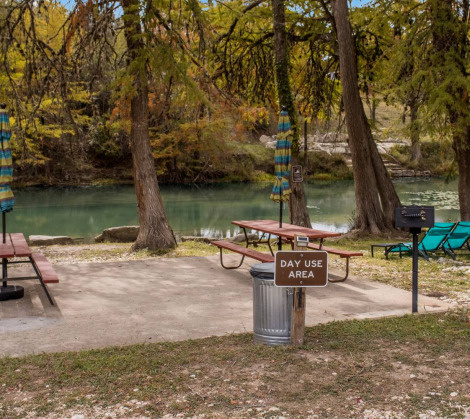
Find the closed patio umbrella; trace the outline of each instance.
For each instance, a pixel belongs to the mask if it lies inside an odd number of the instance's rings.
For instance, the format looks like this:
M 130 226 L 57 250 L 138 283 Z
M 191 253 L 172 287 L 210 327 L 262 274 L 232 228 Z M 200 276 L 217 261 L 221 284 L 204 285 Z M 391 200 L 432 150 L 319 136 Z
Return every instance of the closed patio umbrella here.
M 12 156 L 10 146 L 11 131 L 10 128 L 9 115 L 5 104 L 0 105 L 0 211 L 3 213 L 11 211 L 15 202 L 13 193 L 11 189 L 11 184 L 13 176 L 13 169 Z
M 275 154 L 275 168 L 276 178 L 270 198 L 275 202 L 280 202 L 280 214 L 279 225 L 282 229 L 282 208 L 283 202 L 289 201 L 291 192 L 289 180 L 291 167 L 292 130 L 289 117 L 287 111 L 283 109 L 280 114 L 278 125 L 278 130 Z M 282 250 L 282 243 L 280 238 L 279 241 L 279 250 Z
M 11 130 L 10 131 L 9 115 L 6 109 L 6 104 L 2 103 L 0 106 L 0 210 L 2 214 L 3 243 L 6 243 L 6 212 L 11 211 L 15 202 L 12 190 L 10 185 L 12 180 L 13 173 L 12 158 L 10 146 Z M 3 257 L 2 262 L 3 279 L 1 292 L 4 294 L 10 291 L 17 292 L 16 288 L 8 287 L 5 279 L 6 277 L 6 267 L 7 261 Z M 22 287 L 20 287 L 22 292 Z

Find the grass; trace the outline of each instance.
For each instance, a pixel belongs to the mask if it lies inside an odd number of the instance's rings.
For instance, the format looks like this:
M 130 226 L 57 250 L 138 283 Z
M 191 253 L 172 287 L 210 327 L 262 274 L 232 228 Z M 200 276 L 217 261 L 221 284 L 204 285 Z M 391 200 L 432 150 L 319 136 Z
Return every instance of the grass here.
M 150 417 L 180 414 L 184 417 L 205 414 L 209 417 L 273 417 L 280 415 L 295 417 L 307 417 L 310 411 L 320 416 L 363 417 L 365 410 L 404 412 L 406 417 L 416 417 L 427 410 L 459 416 L 469 405 L 470 386 L 467 377 L 470 370 L 470 325 L 467 317 L 451 314 L 411 316 L 374 320 L 336 322 L 307 329 L 305 343 L 302 347 L 270 347 L 254 345 L 250 334 L 208 338 L 175 343 L 164 343 L 115 347 L 97 350 L 0 359 L 0 384 L 3 390 L 0 400 L 0 417 L 22 417 L 33 411 L 39 418 L 56 412 L 60 418 L 66 412 L 83 412 L 92 417 L 102 417 L 125 407 L 126 416 L 143 415 Z
M 53 263 L 64 264 L 72 262 L 76 263 L 81 262 L 102 262 L 118 260 L 138 260 L 156 257 L 172 258 L 177 257 L 204 256 L 214 254 L 214 248 L 206 243 L 200 243 L 196 241 L 188 241 L 180 244 L 176 248 L 164 253 L 151 251 L 144 249 L 137 252 L 131 252 L 131 247 L 132 243 L 89 243 L 81 245 L 65 246 L 46 246 L 40 247 L 40 251 L 46 255 Z

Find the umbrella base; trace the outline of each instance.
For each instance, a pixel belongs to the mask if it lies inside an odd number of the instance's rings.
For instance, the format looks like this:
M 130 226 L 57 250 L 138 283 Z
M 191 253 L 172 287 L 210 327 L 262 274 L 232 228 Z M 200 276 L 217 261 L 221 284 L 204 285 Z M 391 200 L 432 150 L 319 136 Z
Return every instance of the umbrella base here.
M 0 301 L 5 301 L 11 299 L 18 299 L 24 297 L 24 288 L 20 286 L 15 285 L 11 286 L 7 286 L 1 286 L 0 289 Z

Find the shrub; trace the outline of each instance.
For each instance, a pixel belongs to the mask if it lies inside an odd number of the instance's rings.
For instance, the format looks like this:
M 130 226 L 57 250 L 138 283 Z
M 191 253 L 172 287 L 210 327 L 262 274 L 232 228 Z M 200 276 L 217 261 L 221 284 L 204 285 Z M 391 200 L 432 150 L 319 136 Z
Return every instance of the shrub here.
M 325 152 L 308 152 L 308 161 L 305 173 L 315 179 L 329 180 L 336 179 L 347 179 L 352 177 L 352 174 L 347 165 L 342 155 L 336 154 L 331 155 Z
M 421 150 L 423 158 L 423 162 L 422 167 L 427 170 L 430 170 L 433 175 L 442 175 L 446 174 L 451 170 L 454 160 L 454 154 L 450 140 L 443 140 L 439 141 L 433 140 L 431 141 L 423 141 L 421 144 Z M 411 161 L 411 146 L 406 146 L 400 145 L 392 148 L 390 154 L 404 166 L 408 168 L 414 168 Z

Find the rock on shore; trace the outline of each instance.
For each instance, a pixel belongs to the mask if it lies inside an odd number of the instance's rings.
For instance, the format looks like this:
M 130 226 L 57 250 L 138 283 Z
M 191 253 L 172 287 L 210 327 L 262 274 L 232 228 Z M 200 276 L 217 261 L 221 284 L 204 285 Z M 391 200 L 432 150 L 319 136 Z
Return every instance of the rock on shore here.
M 139 226 L 123 226 L 121 227 L 114 227 L 106 229 L 99 235 L 94 238 L 95 242 L 121 242 L 123 243 L 136 241 L 139 231 Z
M 66 236 L 56 236 L 36 235 L 29 235 L 29 244 L 33 246 L 38 246 L 61 245 L 67 245 L 74 244 L 73 238 Z

